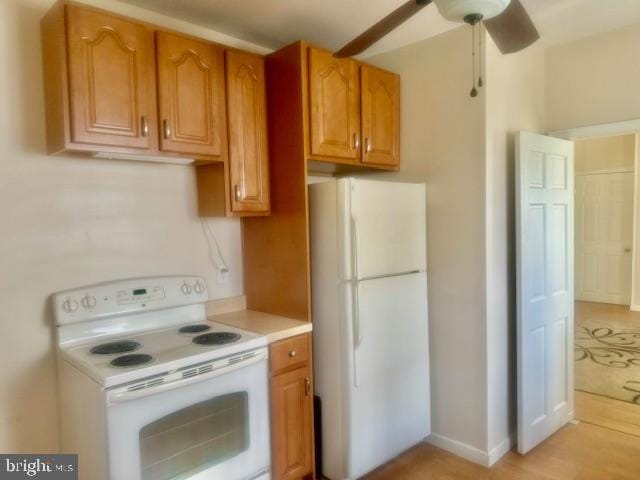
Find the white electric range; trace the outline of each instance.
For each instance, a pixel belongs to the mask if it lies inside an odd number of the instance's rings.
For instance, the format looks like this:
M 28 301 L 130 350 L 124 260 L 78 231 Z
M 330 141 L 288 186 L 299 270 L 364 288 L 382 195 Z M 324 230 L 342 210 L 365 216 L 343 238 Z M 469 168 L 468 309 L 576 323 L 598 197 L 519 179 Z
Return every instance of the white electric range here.
M 62 442 L 65 453 L 79 453 L 79 478 L 89 480 L 200 480 L 221 479 L 230 480 L 269 479 L 269 430 L 266 337 L 206 320 L 205 308 L 208 295 L 204 279 L 191 276 L 172 276 L 116 281 L 60 292 L 53 296 L 58 338 Z

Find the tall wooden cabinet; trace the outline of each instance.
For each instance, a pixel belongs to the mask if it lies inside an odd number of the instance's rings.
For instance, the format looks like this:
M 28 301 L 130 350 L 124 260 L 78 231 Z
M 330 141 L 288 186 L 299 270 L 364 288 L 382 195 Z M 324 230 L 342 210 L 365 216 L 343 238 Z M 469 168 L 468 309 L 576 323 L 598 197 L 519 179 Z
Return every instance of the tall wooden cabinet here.
M 243 218 L 243 247 L 245 271 L 245 290 L 248 308 L 311 322 L 310 239 L 308 192 L 308 167 L 311 160 L 334 163 L 346 168 L 389 170 L 399 170 L 399 116 L 400 84 L 398 75 L 349 59 L 336 59 L 330 52 L 310 46 L 304 42 L 297 42 L 266 56 L 266 70 L 271 188 L 271 216 Z M 300 347 L 292 348 L 290 344 L 274 344 L 271 349 L 271 376 L 273 480 L 299 480 L 313 477 L 313 414 L 310 345 L 307 349 L 309 362 L 301 362 Z M 287 349 L 297 352 L 288 356 Z M 305 341 L 296 336 L 301 346 Z
M 270 169 L 271 173 L 271 213 L 270 218 L 243 219 L 243 237 L 245 272 L 245 290 L 249 308 L 311 322 L 311 305 L 307 177 L 310 160 L 339 164 L 343 169 L 398 170 L 400 166 L 399 150 L 400 132 L 400 83 L 398 75 L 351 59 L 337 59 L 331 52 L 311 46 L 305 42 L 296 42 L 266 56 Z
M 177 153 L 221 157 L 226 154 L 226 131 L 224 67 L 223 50 L 213 44 L 181 35 L 160 31 L 156 32 L 159 122 L 161 132 L 160 145 L 162 151 Z

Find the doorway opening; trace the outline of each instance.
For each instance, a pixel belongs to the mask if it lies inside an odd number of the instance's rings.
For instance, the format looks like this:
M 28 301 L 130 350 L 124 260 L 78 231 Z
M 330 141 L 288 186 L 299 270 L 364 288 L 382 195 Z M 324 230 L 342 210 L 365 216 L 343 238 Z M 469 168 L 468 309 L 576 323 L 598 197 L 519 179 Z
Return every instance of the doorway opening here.
M 638 134 L 619 135 L 576 139 L 575 144 L 575 215 L 574 242 L 575 254 L 574 269 L 575 287 L 574 332 L 575 354 L 574 375 L 576 420 L 623 432 L 640 437 L 640 304 L 640 268 L 634 267 L 638 241 L 636 219 L 640 213 L 638 206 Z

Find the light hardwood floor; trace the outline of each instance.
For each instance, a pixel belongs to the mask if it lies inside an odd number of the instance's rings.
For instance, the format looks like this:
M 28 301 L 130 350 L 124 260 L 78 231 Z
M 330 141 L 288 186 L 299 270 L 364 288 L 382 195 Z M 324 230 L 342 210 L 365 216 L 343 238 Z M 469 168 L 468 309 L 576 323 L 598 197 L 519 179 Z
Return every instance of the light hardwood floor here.
M 576 392 L 575 400 L 577 424 L 569 424 L 524 457 L 512 450 L 489 470 L 428 444 L 418 446 L 365 477 L 364 480 L 575 480 L 640 480 L 640 406 L 583 392 Z M 576 324 L 589 317 L 597 316 L 640 319 L 640 313 L 628 311 L 629 307 L 582 302 L 576 302 L 575 316 Z
M 640 476 L 640 438 L 586 423 L 567 425 L 546 441 L 523 457 L 512 450 L 490 469 L 482 467 L 427 444 L 418 446 L 365 477 L 365 480 L 549 480 L 638 480 Z
M 640 405 L 622 401 L 584 392 L 575 391 L 575 418 L 582 422 L 600 426 L 624 433 L 640 437 Z M 638 477 L 640 479 L 640 471 Z

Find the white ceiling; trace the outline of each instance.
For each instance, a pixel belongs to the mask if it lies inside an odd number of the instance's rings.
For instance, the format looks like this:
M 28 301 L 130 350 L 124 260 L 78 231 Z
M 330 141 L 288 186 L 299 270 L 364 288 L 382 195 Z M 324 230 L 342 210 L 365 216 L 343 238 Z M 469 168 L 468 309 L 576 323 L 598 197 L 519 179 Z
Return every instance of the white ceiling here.
M 305 39 L 317 45 L 336 50 L 407 0 L 124 0 L 125 2 L 197 24 L 254 43 L 275 49 L 296 40 Z M 521 0 L 541 33 L 545 46 L 560 43 L 640 22 L 640 0 Z M 430 5 L 363 54 L 368 56 L 422 40 L 458 26 L 441 18 L 434 5 Z

